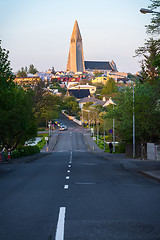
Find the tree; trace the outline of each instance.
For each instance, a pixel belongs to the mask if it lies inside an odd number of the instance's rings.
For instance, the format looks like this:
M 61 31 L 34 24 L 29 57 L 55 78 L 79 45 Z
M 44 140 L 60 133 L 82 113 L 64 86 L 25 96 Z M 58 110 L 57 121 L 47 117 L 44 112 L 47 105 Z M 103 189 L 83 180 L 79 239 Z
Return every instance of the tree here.
M 160 76 L 159 65 L 158 57 L 160 54 L 160 39 L 156 40 L 155 40 L 152 38 L 145 42 L 144 47 L 142 47 L 138 48 L 135 52 L 136 52 L 137 56 L 141 56 L 141 54 L 144 58 L 141 63 L 141 67 L 142 69 L 140 73 L 141 82 L 149 82 L 150 84 L 154 84 L 158 80 Z
M 160 93 L 159 91 L 155 92 L 155 88 L 149 84 L 145 83 L 143 84 L 137 83 L 135 87 L 135 101 L 134 105 L 135 123 L 135 134 L 137 142 L 146 142 L 150 141 L 154 142 L 158 142 L 160 138 L 160 126 L 159 122 L 160 114 L 160 109 L 159 105 Z M 133 135 L 133 89 L 128 87 L 125 91 L 121 91 L 118 95 L 116 99 L 116 106 L 114 109 L 114 113 L 111 108 L 108 117 L 111 118 L 115 117 L 116 125 L 116 131 L 120 137 L 128 143 L 132 143 Z
M 36 122 L 33 114 L 32 107 L 32 100 L 27 92 L 13 82 L 14 77 L 11 70 L 10 65 L 10 61 L 8 60 L 8 56 L 9 52 L 0 46 L 0 104 L 0 141 L 1 145 L 7 149 L 10 148 L 11 150 L 15 149 L 18 145 L 23 144 L 32 137 L 36 135 Z
M 10 61 L 8 59 L 9 53 L 10 52 L 6 50 L 1 47 L 1 39 L 0 41 L 0 79 L 1 89 L 4 86 L 8 87 L 9 85 L 11 86 L 13 82 L 14 77 L 15 78 L 12 72 L 12 70 L 10 66 Z
M 39 71 L 33 66 L 35 65 L 31 64 L 30 63 L 28 72 L 32 74 L 35 74 Z
M 146 26 L 148 35 L 149 34 L 157 34 L 157 36 L 160 32 L 160 14 L 153 14 L 153 16 L 151 20 L 151 24 L 147 25 Z M 151 8 L 153 10 L 155 10 L 160 7 L 160 0 L 151 0 L 151 5 L 148 7 Z
M 64 102 L 63 106 L 63 109 L 67 111 L 66 112 L 70 115 L 73 115 L 74 116 L 78 114 L 80 110 L 79 106 L 74 97 L 68 96 L 66 97 L 64 97 L 63 104 Z
M 106 82 L 101 92 L 101 95 L 110 96 L 116 95 L 115 94 L 118 90 L 118 89 L 114 80 L 110 78 L 107 82 L 107 84 Z
M 36 116 L 37 122 L 38 124 L 43 123 L 47 124 L 46 123 L 53 118 L 57 118 L 59 113 L 61 109 L 62 102 L 61 97 L 54 95 L 50 92 L 47 92 L 45 88 L 45 84 L 41 79 L 36 85 L 34 89 L 28 89 L 28 93 L 29 92 L 32 99 L 33 105 L 33 111 L 35 118 Z
M 17 77 L 24 78 L 22 77 L 27 77 L 27 75 L 26 68 L 25 70 L 22 66 L 21 70 L 18 71 L 17 76 Z
M 96 70 L 94 72 L 94 76 L 95 78 L 103 74 L 103 72 Z

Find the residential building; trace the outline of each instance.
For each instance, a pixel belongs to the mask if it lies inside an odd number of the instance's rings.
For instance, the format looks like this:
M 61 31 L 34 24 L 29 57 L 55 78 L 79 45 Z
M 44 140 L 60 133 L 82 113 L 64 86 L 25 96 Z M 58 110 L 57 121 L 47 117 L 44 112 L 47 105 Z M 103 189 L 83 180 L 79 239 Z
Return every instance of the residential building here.
M 101 76 L 99 77 L 98 77 L 92 80 L 93 85 L 95 83 L 100 83 L 105 84 L 108 80 L 109 79 L 105 76 Z
M 96 86 L 93 86 L 88 84 L 84 85 L 78 85 L 80 84 L 76 85 L 78 84 L 74 85 L 68 88 L 71 89 L 89 89 L 91 95 L 93 95 L 96 91 Z
M 41 82 L 41 78 L 37 76 L 32 77 L 34 76 L 30 77 L 16 77 L 14 80 L 15 84 L 16 82 L 17 84 L 22 86 L 23 87 L 29 87 L 33 88 L 40 80 Z
M 80 109 L 81 108 L 82 109 L 85 104 L 90 102 L 93 103 L 97 103 L 95 102 L 99 101 L 99 99 L 92 97 L 88 96 L 86 97 L 85 97 L 81 99 L 78 101 Z
M 86 97 L 90 96 L 90 92 L 89 89 L 70 89 L 72 90 L 68 89 L 67 92 L 67 94 L 65 95 L 70 96 L 74 96 L 77 100 L 77 101 L 85 97 Z

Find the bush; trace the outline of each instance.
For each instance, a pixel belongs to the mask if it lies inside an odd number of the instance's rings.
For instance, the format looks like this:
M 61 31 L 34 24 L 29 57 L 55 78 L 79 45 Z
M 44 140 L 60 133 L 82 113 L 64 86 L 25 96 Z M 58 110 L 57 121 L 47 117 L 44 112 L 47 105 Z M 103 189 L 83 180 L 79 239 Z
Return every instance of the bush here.
M 19 151 L 18 150 L 14 150 L 13 152 L 12 150 L 11 157 L 12 158 L 17 158 L 21 157 Z M 6 153 L 6 158 L 8 158 L 7 154 Z
M 125 153 L 125 144 L 123 143 L 119 143 L 116 147 L 116 152 L 121 153 Z
M 18 148 L 11 153 L 11 157 L 12 159 L 14 158 L 18 158 L 20 157 L 33 155 L 39 153 L 40 151 L 39 147 L 37 145 L 35 146 L 23 146 Z

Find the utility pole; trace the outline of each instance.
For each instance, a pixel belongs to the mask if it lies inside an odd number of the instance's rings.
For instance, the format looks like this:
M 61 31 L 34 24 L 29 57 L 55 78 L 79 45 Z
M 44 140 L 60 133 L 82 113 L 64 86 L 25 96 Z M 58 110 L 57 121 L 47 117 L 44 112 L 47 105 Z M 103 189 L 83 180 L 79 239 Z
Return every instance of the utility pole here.
M 104 152 L 105 150 L 105 117 L 104 119 Z
M 96 114 L 97 120 L 96 118 L 97 122 L 97 144 L 98 146 L 99 136 L 99 127 L 98 114 L 96 112 Z
M 93 140 L 94 138 L 94 111 L 93 113 Z
M 115 153 L 115 121 L 113 117 L 113 153 Z M 113 112 L 114 110 L 114 103 L 113 105 Z
M 133 87 L 133 158 L 135 158 L 135 119 L 134 106 L 134 84 L 132 81 Z

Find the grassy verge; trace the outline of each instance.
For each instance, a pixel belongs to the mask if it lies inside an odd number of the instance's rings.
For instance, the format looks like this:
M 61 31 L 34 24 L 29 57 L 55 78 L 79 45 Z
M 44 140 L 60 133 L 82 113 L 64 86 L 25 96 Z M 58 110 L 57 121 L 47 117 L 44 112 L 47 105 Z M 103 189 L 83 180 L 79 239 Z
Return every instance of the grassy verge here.
M 37 147 L 38 146 L 40 150 L 42 150 L 46 143 L 45 137 L 48 137 L 48 133 L 42 133 L 44 134 L 39 134 L 38 137 L 42 137 L 42 139 L 37 143 Z

